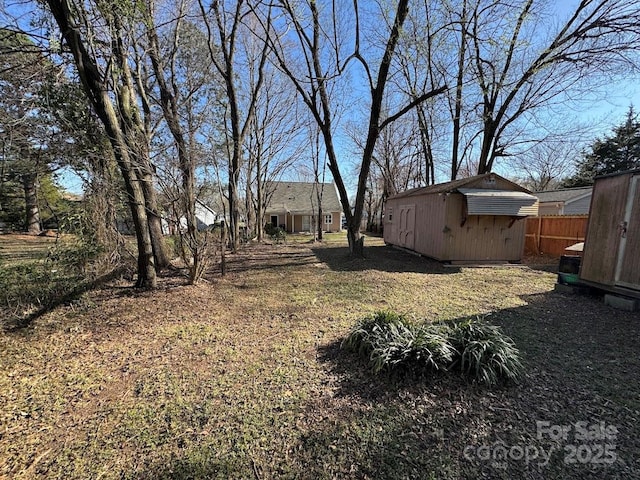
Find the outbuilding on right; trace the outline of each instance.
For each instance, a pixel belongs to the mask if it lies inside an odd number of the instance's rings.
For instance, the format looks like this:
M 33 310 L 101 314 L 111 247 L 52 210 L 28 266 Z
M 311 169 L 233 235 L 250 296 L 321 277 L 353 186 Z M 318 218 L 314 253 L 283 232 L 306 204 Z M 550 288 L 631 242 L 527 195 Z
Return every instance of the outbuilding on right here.
M 640 298 L 640 169 L 596 177 L 591 203 L 589 220 L 580 271 L 580 279 L 585 283 L 622 294 Z

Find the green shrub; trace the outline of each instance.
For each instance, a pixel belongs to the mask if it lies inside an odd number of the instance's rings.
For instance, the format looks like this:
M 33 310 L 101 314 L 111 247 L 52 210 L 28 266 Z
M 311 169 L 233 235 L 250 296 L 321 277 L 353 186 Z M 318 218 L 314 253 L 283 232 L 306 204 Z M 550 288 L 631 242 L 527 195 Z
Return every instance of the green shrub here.
M 450 339 L 458 354 L 452 367 L 458 369 L 467 376 L 475 380 L 492 386 L 502 379 L 517 381 L 523 373 L 523 366 L 521 362 L 519 352 L 511 338 L 504 334 L 498 326 L 491 325 L 478 318 L 474 318 L 455 324 L 451 330 Z
M 51 264 L 36 263 L 34 262 L 8 266 L 0 266 L 0 317 L 4 316 L 7 320 L 13 317 L 18 317 L 35 309 L 52 303 L 73 289 L 82 279 L 77 275 L 68 275 L 57 268 L 51 268 Z
M 281 241 L 286 240 L 286 231 L 282 227 L 276 226 L 270 223 L 267 223 L 264 229 L 265 233 L 270 236 L 273 240 L 277 241 Z
M 104 252 L 104 248 L 99 244 L 90 242 L 85 239 L 80 239 L 70 243 L 58 243 L 49 249 L 48 263 L 52 269 L 60 269 L 69 274 L 86 274 L 89 266 L 100 254 Z
M 425 370 L 439 370 L 445 368 L 452 360 L 454 353 L 446 337 L 441 334 L 435 325 L 417 326 L 410 323 L 402 316 L 391 312 L 377 312 L 372 316 L 364 319 L 358 323 L 344 341 L 343 346 L 364 356 L 368 356 L 372 368 L 375 373 L 385 370 L 404 369 L 416 371 Z
M 384 336 L 392 324 L 403 324 L 407 322 L 403 316 L 390 312 L 380 311 L 359 321 L 342 343 L 343 347 L 356 352 L 362 355 L 370 355 L 379 338 Z
M 373 372 L 406 370 L 417 371 L 436 371 L 440 370 L 459 371 L 472 380 L 492 386 L 502 380 L 517 380 L 524 371 L 519 357 L 519 353 L 512 340 L 497 327 L 486 323 L 479 318 L 469 319 L 450 326 L 445 323 L 425 323 L 418 325 L 411 323 L 404 316 L 391 312 L 378 312 L 373 315 L 360 320 L 344 340 L 342 346 L 368 359 Z

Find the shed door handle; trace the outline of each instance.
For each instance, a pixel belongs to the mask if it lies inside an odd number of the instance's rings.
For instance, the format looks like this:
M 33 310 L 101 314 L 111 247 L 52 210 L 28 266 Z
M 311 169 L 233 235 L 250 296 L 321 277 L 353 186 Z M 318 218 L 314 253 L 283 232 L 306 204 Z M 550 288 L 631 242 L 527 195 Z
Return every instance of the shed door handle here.
M 628 224 L 627 221 L 623 221 L 619 224 L 620 234 L 621 238 L 626 238 Z

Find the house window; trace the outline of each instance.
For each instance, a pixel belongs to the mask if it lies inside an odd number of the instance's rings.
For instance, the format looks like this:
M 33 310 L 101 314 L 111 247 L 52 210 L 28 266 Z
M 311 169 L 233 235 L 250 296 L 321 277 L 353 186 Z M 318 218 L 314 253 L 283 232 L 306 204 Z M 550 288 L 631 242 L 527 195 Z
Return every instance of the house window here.
M 388 222 L 392 222 L 393 217 L 393 213 L 392 209 L 389 209 L 388 212 L 387 216 Z
M 272 215 L 271 218 L 271 224 L 276 227 L 278 226 L 278 216 L 276 215 Z
M 332 216 L 332 214 L 328 214 L 324 215 L 324 223 L 327 225 L 329 225 L 333 223 Z

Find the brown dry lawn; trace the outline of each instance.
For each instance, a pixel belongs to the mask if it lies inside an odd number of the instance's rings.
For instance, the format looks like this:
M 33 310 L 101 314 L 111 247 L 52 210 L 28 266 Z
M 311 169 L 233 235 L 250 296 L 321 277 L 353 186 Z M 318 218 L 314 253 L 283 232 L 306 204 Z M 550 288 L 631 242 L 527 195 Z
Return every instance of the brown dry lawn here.
M 538 267 L 450 268 L 385 247 L 378 239 L 368 239 L 367 259 L 351 260 L 340 243 L 249 246 L 229 258 L 229 274 L 222 280 L 214 269 L 202 285 L 187 287 L 180 276 L 162 278 L 160 288 L 150 293 L 132 290 L 127 279 L 107 284 L 34 319 L 27 328 L 0 332 L 0 478 L 116 479 L 201 478 L 532 478 L 640 478 L 640 361 L 637 354 L 640 316 L 605 307 L 599 298 L 554 293 L 555 275 Z M 485 314 L 515 339 L 528 371 L 521 384 L 488 389 L 448 375 L 427 378 L 372 376 L 363 361 L 340 349 L 340 343 L 355 321 L 372 312 L 385 309 L 415 316 L 416 320 L 451 320 Z M 567 438 L 538 437 L 537 421 L 566 427 Z M 615 427 L 616 433 L 605 438 L 596 431 L 589 440 L 580 438 L 576 425 Z M 495 457 L 506 450 L 506 459 Z

